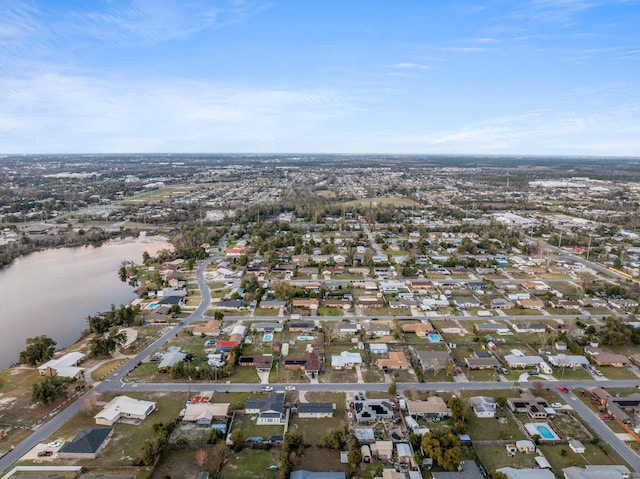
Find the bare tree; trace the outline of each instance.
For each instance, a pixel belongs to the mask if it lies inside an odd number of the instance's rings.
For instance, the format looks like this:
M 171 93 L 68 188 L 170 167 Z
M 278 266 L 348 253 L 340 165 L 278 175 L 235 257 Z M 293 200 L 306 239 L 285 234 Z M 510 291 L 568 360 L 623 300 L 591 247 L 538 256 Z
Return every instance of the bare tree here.
M 98 403 L 102 401 L 102 395 L 99 391 L 93 390 L 85 395 L 82 400 L 82 410 L 86 412 L 88 415 L 92 416 L 97 413 Z
M 208 457 L 208 455 L 205 449 L 201 448 L 196 451 L 195 458 L 198 465 L 198 466 L 202 468 L 206 461 Z

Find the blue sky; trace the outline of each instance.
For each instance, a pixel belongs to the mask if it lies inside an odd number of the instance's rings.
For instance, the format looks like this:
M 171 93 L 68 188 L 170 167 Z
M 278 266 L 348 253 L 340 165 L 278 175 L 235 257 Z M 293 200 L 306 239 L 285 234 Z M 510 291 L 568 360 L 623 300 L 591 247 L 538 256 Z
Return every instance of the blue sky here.
M 269 152 L 600 155 L 640 156 L 640 0 L 506 0 L 452 1 L 302 0 L 0 0 L 0 153 L 161 152 Z

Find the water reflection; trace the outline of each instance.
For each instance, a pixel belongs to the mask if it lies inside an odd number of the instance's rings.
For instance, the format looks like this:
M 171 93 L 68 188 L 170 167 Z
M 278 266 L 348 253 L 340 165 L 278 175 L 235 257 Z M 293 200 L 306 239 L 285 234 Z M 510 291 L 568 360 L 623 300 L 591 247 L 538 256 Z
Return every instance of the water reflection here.
M 2 330 L 0 337 L 0 368 L 6 367 L 17 360 L 19 352 L 25 348 L 25 338 L 45 334 L 56 340 L 58 348 L 66 347 L 78 338 L 81 331 L 87 327 L 86 316 L 109 309 L 111 305 L 126 304 L 135 298 L 132 286 L 119 280 L 118 269 L 124 260 L 142 263 L 142 254 L 145 250 L 152 256 L 169 246 L 164 238 L 140 236 L 141 238 L 110 242 L 98 247 L 65 248 L 38 252 L 16 260 L 10 267 L 0 271 L 0 326 Z

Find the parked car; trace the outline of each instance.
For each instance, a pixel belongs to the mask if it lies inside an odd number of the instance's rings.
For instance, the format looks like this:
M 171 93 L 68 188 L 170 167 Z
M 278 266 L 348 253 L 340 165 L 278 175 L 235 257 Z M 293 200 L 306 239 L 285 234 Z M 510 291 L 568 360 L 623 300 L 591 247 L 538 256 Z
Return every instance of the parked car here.
M 37 456 L 40 457 L 48 457 L 53 455 L 53 451 L 49 450 L 45 450 L 38 452 Z
M 558 408 L 562 407 L 561 403 L 556 402 L 549 405 L 553 408 Z
M 556 387 L 558 388 L 557 389 L 562 392 L 565 393 L 569 393 L 569 390 L 565 387 L 561 385 L 560 385 Z
M 296 389 L 296 387 L 292 385 L 287 385 L 286 387 L 285 385 L 285 390 L 288 391 L 295 391 Z
M 273 471 L 277 471 L 279 470 L 279 466 L 275 465 L 270 465 L 268 468 L 268 470 Z
M 273 391 L 273 387 L 271 386 L 263 386 L 261 390 L 263 392 L 269 392 Z

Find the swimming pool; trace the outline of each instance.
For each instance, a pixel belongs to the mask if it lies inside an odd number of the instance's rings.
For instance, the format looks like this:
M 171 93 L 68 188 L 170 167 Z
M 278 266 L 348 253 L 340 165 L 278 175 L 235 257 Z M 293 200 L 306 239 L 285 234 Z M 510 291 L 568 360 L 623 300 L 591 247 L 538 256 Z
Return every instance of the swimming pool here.
M 561 439 L 558 436 L 547 423 L 526 423 L 525 427 L 527 431 L 531 436 L 538 435 L 540 436 L 540 440 L 557 440 Z
M 273 334 L 271 333 L 266 333 L 265 335 L 264 333 L 263 340 L 265 342 L 271 342 L 273 339 Z
M 145 308 L 146 309 L 155 309 L 160 304 L 157 302 L 151 302 L 153 303 L 149 303 Z
M 313 341 L 314 339 L 314 337 L 312 336 L 298 336 L 297 339 L 301 341 Z
M 428 335 L 430 342 L 435 343 L 442 341 L 439 335 L 434 333 L 431 333 Z

